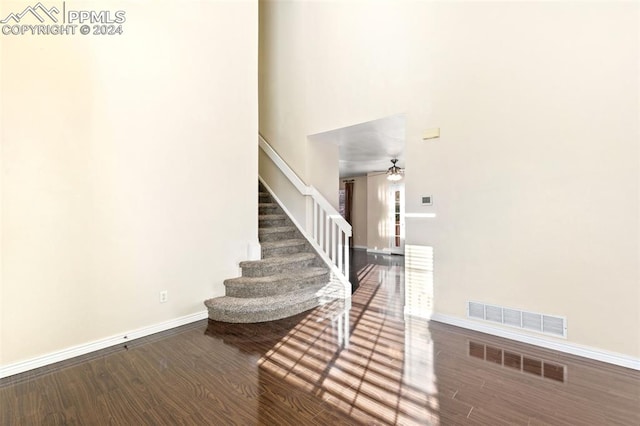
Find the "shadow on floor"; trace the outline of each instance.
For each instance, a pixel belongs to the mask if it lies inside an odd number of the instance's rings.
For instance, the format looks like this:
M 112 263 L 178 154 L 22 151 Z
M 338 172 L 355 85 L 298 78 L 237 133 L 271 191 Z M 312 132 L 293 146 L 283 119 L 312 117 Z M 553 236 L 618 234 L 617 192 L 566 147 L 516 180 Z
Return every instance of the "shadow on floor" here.
M 355 292 L 366 275 L 366 272 L 376 265 L 390 267 L 404 267 L 404 256 L 398 255 L 391 255 L 372 253 L 368 253 L 366 249 L 357 249 L 351 248 L 349 253 L 350 257 L 349 268 L 350 266 L 350 275 L 349 279 L 352 286 L 352 293 Z

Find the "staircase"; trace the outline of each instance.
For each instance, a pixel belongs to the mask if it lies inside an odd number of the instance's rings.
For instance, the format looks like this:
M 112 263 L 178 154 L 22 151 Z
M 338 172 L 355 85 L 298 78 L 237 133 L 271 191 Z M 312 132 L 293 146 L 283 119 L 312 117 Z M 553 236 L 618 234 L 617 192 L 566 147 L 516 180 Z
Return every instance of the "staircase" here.
M 334 280 L 330 270 L 281 208 L 260 184 L 259 191 L 259 239 L 262 251 L 262 260 L 240 262 L 243 276 L 225 280 L 225 296 L 210 299 L 205 302 L 211 320 L 233 323 L 253 323 L 271 321 L 292 316 L 344 296 L 343 286 Z

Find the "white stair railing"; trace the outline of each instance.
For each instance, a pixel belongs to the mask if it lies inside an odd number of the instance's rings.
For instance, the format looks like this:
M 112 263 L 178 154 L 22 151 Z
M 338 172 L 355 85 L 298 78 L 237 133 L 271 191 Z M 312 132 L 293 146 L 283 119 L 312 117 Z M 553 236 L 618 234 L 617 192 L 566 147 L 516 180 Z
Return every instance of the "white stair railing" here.
M 263 152 L 270 158 L 273 163 L 298 191 L 300 195 L 311 200 L 306 205 L 308 210 L 306 217 L 310 222 L 303 225 L 296 223 L 300 230 L 311 243 L 314 248 L 340 278 L 349 283 L 349 240 L 352 235 L 352 227 L 326 199 L 319 193 L 315 187 L 305 184 L 260 134 L 259 139 L 259 145 Z M 348 289 L 350 295 L 351 288 Z M 277 194 L 273 194 L 278 198 Z

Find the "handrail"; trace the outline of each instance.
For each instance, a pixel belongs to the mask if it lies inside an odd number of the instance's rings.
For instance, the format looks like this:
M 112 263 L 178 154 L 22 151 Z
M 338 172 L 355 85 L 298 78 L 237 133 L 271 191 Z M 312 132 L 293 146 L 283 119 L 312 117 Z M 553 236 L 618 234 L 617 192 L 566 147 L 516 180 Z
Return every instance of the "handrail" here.
M 278 168 L 288 179 L 302 196 L 310 197 L 312 202 L 307 204 L 307 213 L 306 217 L 312 219 L 312 223 L 300 229 L 323 259 L 343 281 L 348 284 L 349 280 L 349 239 L 352 235 L 352 227 L 315 187 L 308 185 L 298 176 L 261 135 L 259 135 L 259 146 Z

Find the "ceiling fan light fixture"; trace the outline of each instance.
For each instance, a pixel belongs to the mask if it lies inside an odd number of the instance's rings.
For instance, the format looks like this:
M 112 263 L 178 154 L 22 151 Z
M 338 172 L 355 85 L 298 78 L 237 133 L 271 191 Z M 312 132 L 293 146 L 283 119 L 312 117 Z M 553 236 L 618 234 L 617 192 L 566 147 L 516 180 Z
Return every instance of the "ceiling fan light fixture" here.
M 387 179 L 390 181 L 398 181 L 403 178 L 402 177 L 404 170 L 397 166 L 396 164 L 398 160 L 399 159 L 392 159 L 391 162 L 392 162 L 392 166 L 387 170 Z

